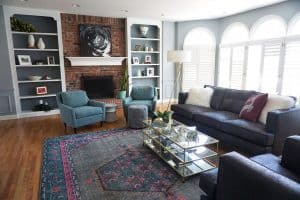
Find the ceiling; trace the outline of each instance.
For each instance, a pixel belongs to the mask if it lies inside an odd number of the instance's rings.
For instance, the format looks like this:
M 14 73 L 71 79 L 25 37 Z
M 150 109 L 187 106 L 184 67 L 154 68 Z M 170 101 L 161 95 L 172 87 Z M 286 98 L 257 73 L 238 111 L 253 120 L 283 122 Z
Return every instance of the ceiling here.
M 100 16 L 115 17 L 137 17 L 158 19 L 172 21 L 179 21 L 201 19 L 209 19 L 218 18 L 265 6 L 280 2 L 287 1 L 285 0 L 0 0 L 2 5 L 9 5 L 21 7 L 39 8 L 46 9 L 58 10 L 62 12 L 69 13 Z M 76 7 L 77 4 L 80 7 Z

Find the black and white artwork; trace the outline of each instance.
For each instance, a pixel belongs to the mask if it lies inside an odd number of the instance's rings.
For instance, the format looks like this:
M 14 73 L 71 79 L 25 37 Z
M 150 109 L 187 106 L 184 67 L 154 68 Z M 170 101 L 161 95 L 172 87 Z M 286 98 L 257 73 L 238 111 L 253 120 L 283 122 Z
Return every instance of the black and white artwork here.
M 95 56 L 99 56 L 106 57 L 111 55 L 111 27 L 107 26 L 95 25 L 91 25 L 81 24 L 80 26 L 79 24 L 80 34 L 80 55 L 90 57 Z

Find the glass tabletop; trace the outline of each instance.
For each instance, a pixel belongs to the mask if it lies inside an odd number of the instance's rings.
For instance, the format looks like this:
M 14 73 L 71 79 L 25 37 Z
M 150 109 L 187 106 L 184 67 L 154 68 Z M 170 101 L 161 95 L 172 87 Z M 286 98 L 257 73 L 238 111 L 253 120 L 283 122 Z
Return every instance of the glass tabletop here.
M 170 124 L 159 121 L 150 122 L 148 119 L 146 123 L 148 128 L 153 129 L 154 129 L 156 134 L 165 136 L 167 138 L 178 145 L 180 147 L 184 149 L 188 149 L 217 143 L 219 142 L 218 140 L 203 133 L 199 131 L 195 130 L 194 131 L 195 127 L 189 127 L 175 120 L 173 120 Z

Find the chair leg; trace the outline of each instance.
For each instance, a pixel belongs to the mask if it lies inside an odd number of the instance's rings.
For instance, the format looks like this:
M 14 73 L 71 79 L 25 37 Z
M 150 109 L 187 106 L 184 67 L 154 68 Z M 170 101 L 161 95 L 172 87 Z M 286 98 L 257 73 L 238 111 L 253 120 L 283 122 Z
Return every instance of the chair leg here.
M 64 124 L 64 129 L 65 133 L 67 129 L 67 124 L 65 122 Z
M 103 125 L 103 121 L 100 122 L 100 127 L 104 126 Z
M 73 128 L 75 135 L 77 132 L 77 128 Z

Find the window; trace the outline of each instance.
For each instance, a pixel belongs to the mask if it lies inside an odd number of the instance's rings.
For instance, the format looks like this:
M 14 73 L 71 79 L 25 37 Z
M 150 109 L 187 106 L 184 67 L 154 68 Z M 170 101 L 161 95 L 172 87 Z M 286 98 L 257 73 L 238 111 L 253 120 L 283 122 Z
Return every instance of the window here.
M 253 40 L 260 40 L 276 38 L 283 37 L 286 35 L 286 26 L 285 22 L 281 17 L 277 16 L 270 15 L 261 18 L 253 25 L 250 37 L 252 41 Z
M 243 83 L 245 60 L 245 46 L 244 42 L 249 41 L 249 33 L 248 28 L 243 24 L 238 22 L 232 24 L 225 30 L 221 41 L 220 54 L 220 60 L 218 78 L 218 86 L 228 87 L 232 88 L 239 89 L 243 88 Z
M 187 91 L 191 88 L 196 87 L 201 87 L 207 84 L 214 84 L 215 62 L 215 49 L 216 43 L 214 35 L 207 29 L 203 28 L 195 28 L 188 33 L 185 38 L 183 48 L 185 50 L 190 50 L 192 53 L 192 61 L 189 63 L 184 63 L 183 68 L 183 76 L 182 87 L 183 91 Z
M 284 62 L 282 78 L 282 84 L 281 93 L 284 95 L 289 95 L 297 97 L 299 100 L 300 96 L 300 86 L 299 88 L 300 82 L 299 76 L 300 74 L 300 55 L 299 57 L 300 49 L 300 14 L 297 14 L 291 21 L 288 28 L 288 36 L 294 36 L 291 38 L 287 38 L 286 41 L 285 45 Z

